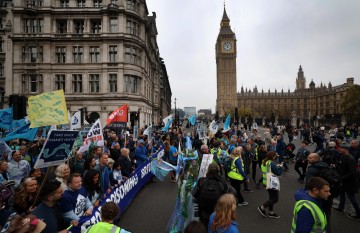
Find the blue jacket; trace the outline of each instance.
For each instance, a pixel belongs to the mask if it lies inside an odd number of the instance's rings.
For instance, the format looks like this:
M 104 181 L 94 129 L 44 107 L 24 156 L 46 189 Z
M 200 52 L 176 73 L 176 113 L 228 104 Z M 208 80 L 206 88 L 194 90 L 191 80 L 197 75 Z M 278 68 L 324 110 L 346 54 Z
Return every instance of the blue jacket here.
M 297 218 L 296 226 L 296 230 L 295 233 L 304 233 L 311 232 L 313 228 L 314 222 L 313 216 L 308 208 L 303 207 L 298 213 Z M 303 200 L 307 200 L 311 201 L 316 204 L 322 209 L 322 201 L 319 199 L 314 198 L 309 195 L 308 193 L 309 192 L 302 189 L 300 189 L 295 193 L 295 197 L 296 201 Z
M 138 146 L 138 148 L 137 146 L 135 150 L 136 160 L 136 167 L 138 167 L 143 163 L 148 160 L 147 151 L 146 147 L 144 146 Z
M 276 151 L 280 156 L 284 156 L 285 154 L 286 145 L 283 139 L 283 138 L 279 139 L 278 140 L 276 146 Z
M 211 214 L 209 221 L 208 229 L 208 233 L 239 233 L 238 227 L 238 223 L 234 221 L 232 222 L 228 228 L 224 230 L 225 229 L 219 229 L 215 232 L 211 231 L 211 226 L 213 222 L 215 214 L 215 212 Z

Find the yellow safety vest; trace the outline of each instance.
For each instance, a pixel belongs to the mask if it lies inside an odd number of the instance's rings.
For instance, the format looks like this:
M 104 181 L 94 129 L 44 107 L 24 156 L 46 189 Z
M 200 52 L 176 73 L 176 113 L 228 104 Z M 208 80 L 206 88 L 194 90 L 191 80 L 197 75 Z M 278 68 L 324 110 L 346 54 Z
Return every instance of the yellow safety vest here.
M 244 178 L 239 172 L 237 168 L 235 163 L 238 158 L 239 160 L 239 157 L 236 157 L 233 161 L 231 165 L 231 169 L 230 172 L 227 173 L 228 177 L 236 180 L 244 180 Z M 242 161 L 242 166 L 244 169 L 244 164 Z
M 261 167 L 262 174 L 263 180 L 264 181 L 262 181 L 265 186 L 267 185 L 267 177 L 266 175 L 269 170 L 269 168 L 271 165 L 271 160 L 268 160 L 264 166 L 262 162 Z
M 292 222 L 292 226 L 291 233 L 294 233 L 296 229 L 297 215 L 301 208 L 305 207 L 306 208 L 310 211 L 314 219 L 314 224 L 311 233 L 326 233 L 326 229 L 327 221 L 325 213 L 321 210 L 319 206 L 313 202 L 308 200 L 300 200 L 295 203 L 294 212 L 294 216 Z
M 86 233 L 120 233 L 121 229 L 121 228 L 113 224 L 112 224 L 105 222 L 99 222 L 94 225 L 90 226 L 85 232 Z

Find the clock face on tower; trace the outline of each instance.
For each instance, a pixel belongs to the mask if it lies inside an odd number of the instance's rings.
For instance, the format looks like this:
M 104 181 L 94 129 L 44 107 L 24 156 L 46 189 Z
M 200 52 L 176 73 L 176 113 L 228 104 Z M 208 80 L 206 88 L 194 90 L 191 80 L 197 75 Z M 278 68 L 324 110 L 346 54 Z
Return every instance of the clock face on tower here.
M 227 41 L 223 43 L 223 50 L 227 52 L 231 51 L 233 46 L 232 43 L 233 42 Z

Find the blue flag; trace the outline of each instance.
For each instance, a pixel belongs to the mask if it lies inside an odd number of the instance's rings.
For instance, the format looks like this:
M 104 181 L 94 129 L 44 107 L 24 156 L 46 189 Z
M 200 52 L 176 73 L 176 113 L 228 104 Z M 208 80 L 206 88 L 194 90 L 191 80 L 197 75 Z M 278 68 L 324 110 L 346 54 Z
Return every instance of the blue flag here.
M 168 131 L 169 128 L 173 121 L 173 118 L 169 119 L 171 120 L 168 120 L 166 124 L 161 131 Z
M 37 127 L 35 128 L 28 128 L 30 127 L 30 123 L 27 124 L 15 130 L 10 133 L 4 138 L 1 140 L 6 141 L 8 141 L 14 139 L 19 139 L 17 138 L 25 139 L 31 141 L 33 141 L 37 133 L 38 129 Z
M 225 121 L 224 125 L 224 129 L 223 132 L 225 132 L 229 130 L 230 128 L 230 114 L 229 114 Z
M 8 108 L 0 110 L 0 128 L 7 129 L 9 130 L 12 129 L 13 110 L 13 109 L 11 106 L 10 108 Z
M 25 125 L 26 125 L 26 123 L 25 119 L 22 119 L 18 120 L 13 120 L 12 123 L 12 129 L 16 129 L 21 127 Z
M 191 125 L 195 125 L 196 121 L 196 114 L 195 114 L 190 117 L 188 119 Z

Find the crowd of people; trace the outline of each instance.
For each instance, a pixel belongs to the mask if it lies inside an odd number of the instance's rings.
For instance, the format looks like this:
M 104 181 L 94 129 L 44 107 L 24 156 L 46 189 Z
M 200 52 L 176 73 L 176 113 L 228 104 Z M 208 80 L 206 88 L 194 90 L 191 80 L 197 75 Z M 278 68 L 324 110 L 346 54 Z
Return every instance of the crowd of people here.
M 226 132 L 219 131 L 214 135 L 201 140 L 198 135 L 175 128 L 168 132 L 153 132 L 151 139 L 141 131 L 135 142 L 131 133 L 125 136 L 110 130 L 104 130 L 105 146 L 94 146 L 84 153 L 74 150 L 72 155 L 64 164 L 45 169 L 35 169 L 34 165 L 44 142 L 41 138 L 32 142 L 16 139 L 8 144 L 0 141 L 0 150 L 2 157 L 0 161 L 0 179 L 1 189 L 13 195 L 3 195 L 0 199 L 0 227 L 4 227 L 7 221 L 15 214 L 24 218 L 30 215 L 34 216 L 43 227 L 42 232 L 67 232 L 68 226 L 77 226 L 80 216 L 90 216 L 94 208 L 99 207 L 101 200 L 115 187 L 120 185 L 142 164 L 151 159 L 152 154 L 160 148 L 164 148 L 164 159 L 176 167 L 179 153 L 178 147 L 184 148 L 190 139 L 199 156 L 198 159 L 199 165 L 204 154 L 213 154 L 213 161 L 209 166 L 207 176 L 198 180 L 193 193 L 199 205 L 199 213 L 200 221 L 208 232 L 238 232 L 235 217 L 235 208 L 250 205 L 243 197 L 242 192 L 254 192 L 248 185 L 251 180 L 258 188 L 267 186 L 268 200 L 258 205 L 257 209 L 262 216 L 276 219 L 281 217 L 274 211 L 274 206 L 279 200 L 278 189 L 269 188 L 269 173 L 276 177 L 289 170 L 289 161 L 295 160 L 294 168 L 299 175 L 298 181 L 304 184 L 304 191 L 297 195 L 294 220 L 292 226 L 293 232 L 311 232 L 316 225 L 331 232 L 329 217 L 332 209 L 332 183 L 320 177 L 323 169 L 335 169 L 341 182 L 340 205 L 334 210 L 343 214 L 346 197 L 350 200 L 356 212 L 351 218 L 360 219 L 360 210 L 355 195 L 359 181 L 360 153 L 359 141 L 355 139 L 348 140 L 352 145 L 348 148 L 344 144 L 348 139 L 340 134 L 332 140 L 316 140 L 317 146 L 315 151 L 309 151 L 308 145 L 314 141 L 307 136 L 303 136 L 301 144 L 296 153 L 290 139 L 287 145 L 283 138 L 285 133 L 291 138 L 290 129 L 281 130 L 269 129 L 263 136 L 255 129 L 248 131 L 234 127 Z M 110 206 L 108 215 L 104 215 L 103 223 L 93 227 L 87 232 L 99 232 L 100 227 L 104 227 L 104 232 L 110 232 L 113 227 L 112 221 L 118 217 L 119 212 L 114 206 Z M 325 218 L 320 217 L 321 224 L 309 212 L 314 202 L 316 211 L 325 212 Z M 304 219 L 308 222 L 306 231 L 304 224 L 300 229 L 297 223 Z M 170 174 L 172 182 L 178 182 L 175 171 Z M 193 222 L 187 228 L 200 229 L 197 223 Z M 323 135 L 323 129 L 319 128 L 319 135 Z M 128 232 L 122 228 L 120 232 Z M 260 170 L 262 174 L 256 174 Z M 300 201 L 306 199 L 306 203 Z

